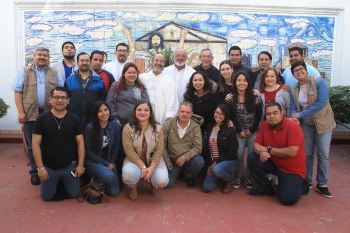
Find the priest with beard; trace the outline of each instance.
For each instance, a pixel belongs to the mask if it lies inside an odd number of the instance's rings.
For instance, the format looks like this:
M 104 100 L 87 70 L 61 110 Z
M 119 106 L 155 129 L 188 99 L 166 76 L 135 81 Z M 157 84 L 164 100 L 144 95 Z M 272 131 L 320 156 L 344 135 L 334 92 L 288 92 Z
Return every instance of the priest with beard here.
M 51 67 L 57 70 L 65 81 L 69 76 L 74 74 L 74 71 L 78 70 L 78 66 L 75 60 L 76 49 L 74 44 L 69 41 L 67 41 L 62 44 L 62 50 L 63 60 L 51 64 Z
M 174 55 L 174 60 L 175 64 L 172 65 L 165 68 L 163 72 L 169 75 L 174 81 L 176 86 L 176 90 L 178 101 L 179 103 L 183 102 L 184 99 L 183 94 L 185 93 L 186 89 L 187 86 L 191 76 L 194 72 L 196 72 L 193 68 L 189 67 L 186 63 L 188 58 L 188 56 L 184 48 L 179 48 L 175 50 Z

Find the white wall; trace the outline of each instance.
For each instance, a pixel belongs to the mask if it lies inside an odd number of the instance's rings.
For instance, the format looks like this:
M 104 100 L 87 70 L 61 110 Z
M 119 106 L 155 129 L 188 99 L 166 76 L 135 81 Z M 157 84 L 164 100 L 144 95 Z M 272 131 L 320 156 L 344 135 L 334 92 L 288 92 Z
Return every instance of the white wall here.
M 151 9 L 155 8 L 159 10 L 174 9 L 207 10 L 216 9 L 226 11 L 229 9 L 233 12 L 238 11 L 254 12 L 258 11 L 262 12 L 281 13 L 287 14 L 291 12 L 295 14 L 312 14 L 323 15 L 330 11 L 339 11 L 338 20 L 335 32 L 334 65 L 334 72 L 332 85 L 350 85 L 348 62 L 350 51 L 350 0 L 318 0 L 315 6 L 316 1 L 294 0 L 295 1 L 277 0 L 264 1 L 256 0 L 248 0 L 244 1 L 244 6 L 242 0 L 221 0 L 219 5 L 208 7 L 214 1 L 198 0 L 192 0 L 190 5 L 188 1 L 180 0 L 170 0 L 166 1 L 154 0 L 145 0 L 141 3 L 133 2 L 130 6 L 130 1 L 124 0 L 114 1 L 110 0 L 96 1 L 69 1 L 65 0 L 45 1 L 41 0 L 37 1 L 21 0 L 22 1 L 2 0 L 0 11 L 0 42 L 2 55 L 0 59 L 0 67 L 2 72 L 0 76 L 1 81 L 0 90 L 0 97 L 4 99 L 7 104 L 11 106 L 6 117 L 0 119 L 0 130 L 16 130 L 20 128 L 20 124 L 17 121 L 17 112 L 11 88 L 12 83 L 22 63 L 20 58 L 22 53 L 19 48 L 23 42 L 16 30 L 21 30 L 17 25 L 16 11 L 19 4 L 27 4 L 27 7 L 35 7 L 32 9 L 37 9 L 41 7 L 49 9 L 58 5 L 74 5 L 83 3 L 84 8 L 88 7 L 92 9 L 97 9 L 106 5 L 112 5 L 107 9 L 122 9 L 124 8 L 135 9 L 135 5 L 139 5 L 148 4 Z M 122 4 L 118 6 L 112 4 Z

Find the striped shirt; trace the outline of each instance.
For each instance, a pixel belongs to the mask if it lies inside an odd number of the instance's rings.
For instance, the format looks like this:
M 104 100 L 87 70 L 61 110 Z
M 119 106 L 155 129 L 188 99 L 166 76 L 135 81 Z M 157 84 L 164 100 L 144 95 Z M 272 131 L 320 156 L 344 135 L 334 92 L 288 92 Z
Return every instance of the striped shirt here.
M 217 134 L 216 134 L 212 132 L 211 133 L 209 139 L 209 143 L 210 147 L 213 160 L 216 160 L 219 156 L 219 152 L 217 144 Z

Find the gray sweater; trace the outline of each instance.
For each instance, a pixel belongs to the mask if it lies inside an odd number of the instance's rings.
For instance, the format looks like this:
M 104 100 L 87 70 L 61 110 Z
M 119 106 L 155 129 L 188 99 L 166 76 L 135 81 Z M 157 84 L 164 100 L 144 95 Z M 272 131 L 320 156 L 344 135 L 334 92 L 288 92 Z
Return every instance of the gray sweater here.
M 275 102 L 279 103 L 281 106 L 284 113 L 287 118 L 289 118 L 291 114 L 290 113 L 290 93 L 282 89 L 276 92 Z M 264 120 L 265 108 L 265 97 L 264 93 L 261 93 L 260 96 L 262 100 L 264 105 L 263 110 L 263 118 Z
M 110 89 L 108 93 L 106 101 L 109 106 L 111 110 L 111 116 L 113 120 L 119 120 L 122 125 L 126 125 L 128 122 L 133 112 L 134 107 L 137 100 L 144 99 L 148 100 L 149 102 L 149 97 L 147 92 L 146 90 L 142 90 L 135 85 L 128 85 L 128 87 L 126 91 L 122 91 L 118 94 L 117 98 L 115 98 L 116 92 L 116 87 L 115 85 L 110 88 Z

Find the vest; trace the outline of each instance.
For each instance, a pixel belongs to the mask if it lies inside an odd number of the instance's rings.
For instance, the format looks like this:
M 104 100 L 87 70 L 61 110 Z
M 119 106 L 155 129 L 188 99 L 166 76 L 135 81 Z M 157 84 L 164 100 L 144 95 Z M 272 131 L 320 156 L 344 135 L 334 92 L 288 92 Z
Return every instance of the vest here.
M 23 107 L 26 117 L 28 121 L 35 121 L 39 114 L 39 108 L 37 90 L 37 79 L 35 70 L 35 66 L 36 65 L 32 64 L 24 67 L 24 76 L 23 97 L 22 95 L 23 103 Z M 58 86 L 58 72 L 50 67 L 47 67 L 45 76 L 44 80 L 45 86 L 45 97 L 44 112 L 51 110 L 52 106 L 50 102 L 51 90 Z

